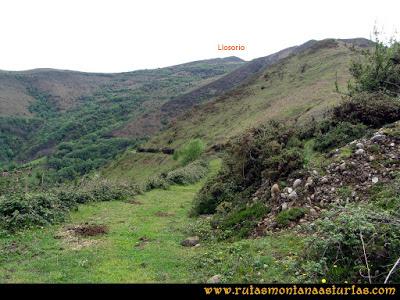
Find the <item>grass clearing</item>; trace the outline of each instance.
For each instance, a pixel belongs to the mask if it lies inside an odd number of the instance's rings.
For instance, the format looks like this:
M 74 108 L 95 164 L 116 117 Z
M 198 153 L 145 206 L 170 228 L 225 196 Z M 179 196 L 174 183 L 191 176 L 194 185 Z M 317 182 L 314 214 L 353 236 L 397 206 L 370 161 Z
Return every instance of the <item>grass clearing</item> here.
M 162 282 L 204 282 L 211 276 L 221 273 L 224 281 L 232 282 L 253 280 L 261 282 L 285 282 L 293 280 L 281 265 L 289 264 L 297 251 L 301 249 L 301 239 L 290 234 L 267 237 L 255 240 L 244 240 L 232 243 L 224 242 L 201 241 L 200 247 L 193 248 L 183 247 L 179 244 L 185 237 L 188 226 L 194 221 L 188 215 L 195 194 L 205 181 L 186 186 L 172 186 L 167 190 L 153 190 L 126 202 L 116 201 L 93 203 L 79 206 L 78 211 L 72 213 L 69 221 L 65 224 L 27 230 L 13 235 L 1 235 L 0 240 L 0 283 L 30 283 L 34 282 L 55 283 L 139 283 Z M 70 233 L 69 228 L 84 224 L 97 224 L 107 228 L 106 233 L 92 236 L 81 236 Z M 216 172 L 220 164 L 220 160 L 213 160 L 211 164 L 211 173 Z

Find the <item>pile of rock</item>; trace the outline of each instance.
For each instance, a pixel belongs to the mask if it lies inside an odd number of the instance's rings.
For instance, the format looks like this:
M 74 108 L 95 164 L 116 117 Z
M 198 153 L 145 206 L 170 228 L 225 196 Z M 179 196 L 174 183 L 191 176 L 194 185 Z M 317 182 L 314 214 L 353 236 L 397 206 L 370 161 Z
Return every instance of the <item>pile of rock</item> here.
M 332 203 L 343 205 L 350 202 L 368 200 L 368 190 L 375 184 L 392 180 L 400 169 L 400 138 L 384 134 L 383 131 L 378 131 L 370 138 L 356 140 L 347 145 L 346 149 L 351 149 L 351 155 L 343 158 L 341 151 L 337 149 L 328 155 L 332 162 L 320 171 L 321 175 L 315 170 L 303 172 L 303 177 L 289 179 L 290 186 L 282 189 L 276 182 L 268 191 L 268 182 L 255 193 L 256 199 L 261 198 L 260 193 L 271 196 L 265 201 L 273 206 L 271 211 L 258 225 L 257 233 L 273 230 L 279 230 L 275 221 L 276 214 L 292 207 L 301 207 L 306 208 L 307 214 L 297 223 L 303 223 L 314 220 Z M 296 221 L 288 226 L 290 227 L 297 226 Z

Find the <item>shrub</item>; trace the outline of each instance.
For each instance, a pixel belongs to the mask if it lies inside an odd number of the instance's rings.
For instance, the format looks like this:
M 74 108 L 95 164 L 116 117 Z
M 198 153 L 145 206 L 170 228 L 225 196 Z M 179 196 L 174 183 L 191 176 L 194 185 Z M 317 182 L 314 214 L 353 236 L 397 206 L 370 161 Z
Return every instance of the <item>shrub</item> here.
M 156 175 L 151 177 L 147 180 L 145 189 L 147 190 L 156 189 L 169 189 L 167 188 L 171 185 L 170 184 L 166 179 L 166 178 L 161 175 Z
M 366 126 L 362 124 L 354 124 L 347 122 L 341 122 L 336 124 L 328 121 L 320 124 L 319 131 L 316 135 L 314 146 L 314 149 L 321 152 L 334 148 L 340 147 L 356 139 L 361 137 L 366 134 L 367 130 Z
M 340 105 L 333 109 L 333 117 L 336 122 L 349 122 L 353 124 L 361 123 L 365 125 L 377 128 L 389 123 L 395 122 L 400 119 L 400 99 L 395 99 L 381 92 L 377 92 L 371 93 L 361 92 L 347 99 Z
M 64 186 L 55 190 L 56 194 L 62 201 L 70 203 L 78 203 L 80 204 L 90 202 L 96 202 L 118 200 L 123 200 L 128 197 L 135 195 L 141 191 L 137 185 L 120 182 L 114 182 L 107 180 L 90 180 L 88 181 L 83 181 L 80 185 L 76 186 Z
M 62 186 L 45 192 L 35 193 L 16 193 L 5 195 L 0 198 L 0 227 L 9 231 L 13 231 L 34 226 L 43 226 L 60 222 L 64 220 L 71 209 L 77 208 L 77 204 L 100 201 L 122 200 L 131 195 L 141 192 L 137 186 L 123 183 L 115 183 L 105 180 L 92 180 L 90 181 L 83 181 L 79 186 Z
M 306 210 L 303 208 L 293 207 L 281 212 L 276 215 L 276 221 L 279 227 L 285 227 L 289 225 L 291 221 L 296 221 L 303 217 L 305 214 Z
M 202 140 L 198 139 L 195 139 L 191 140 L 185 145 L 180 149 L 174 152 L 174 156 L 173 156 L 175 160 L 179 160 L 183 166 L 197 159 L 201 156 L 205 149 L 205 145 Z
M 354 78 L 353 82 L 349 82 L 349 90 L 352 95 L 360 92 L 382 92 L 392 96 L 400 95 L 400 44 L 395 40 L 391 40 L 387 46 L 379 40 L 378 33 L 375 33 L 376 37 L 374 50 L 364 52 L 364 59 L 353 62 L 350 68 L 350 72 Z
M 250 203 L 251 195 L 266 181 L 273 182 L 284 180 L 293 172 L 303 167 L 304 161 L 303 148 L 303 143 L 298 137 L 297 131 L 293 128 L 272 120 L 268 124 L 249 130 L 240 136 L 227 147 L 227 153 L 224 159 L 224 164 L 222 169 L 219 174 L 209 180 L 196 196 L 193 210 L 193 214 L 214 213 L 217 206 L 223 202 L 232 202 L 234 206 L 239 206 L 246 203 Z
M 249 235 L 251 231 L 260 219 L 267 214 L 271 210 L 262 203 L 256 203 L 250 206 L 243 206 L 236 209 L 229 213 L 220 221 L 216 222 L 221 229 L 226 230 L 233 230 L 234 235 L 241 237 L 245 237 Z
M 326 213 L 325 218 L 315 222 L 316 226 L 314 234 L 308 239 L 303 259 L 308 262 L 301 264 L 306 273 L 311 274 L 310 279 L 316 281 L 325 278 L 331 282 L 342 282 L 346 281 L 363 283 L 368 281 L 368 272 L 365 262 L 364 247 L 370 269 L 371 279 L 374 283 L 383 282 L 389 271 L 398 257 L 398 250 L 400 246 L 399 215 L 379 210 L 369 205 L 358 205 L 352 204 L 345 207 L 338 207 Z M 392 281 L 397 283 L 400 279 L 400 273 L 392 275 Z
M 168 172 L 166 179 L 168 182 L 178 184 L 192 184 L 197 182 L 201 179 L 207 175 L 208 167 L 207 162 L 203 161 L 196 161 L 191 163 L 184 167 Z
M 53 194 L 49 193 L 37 193 L 33 194 L 12 194 L 0 197 L 0 226 L 3 228 L 12 232 L 33 226 L 42 226 L 57 223 L 63 221 L 69 209 L 73 205 L 70 203 L 64 203 Z

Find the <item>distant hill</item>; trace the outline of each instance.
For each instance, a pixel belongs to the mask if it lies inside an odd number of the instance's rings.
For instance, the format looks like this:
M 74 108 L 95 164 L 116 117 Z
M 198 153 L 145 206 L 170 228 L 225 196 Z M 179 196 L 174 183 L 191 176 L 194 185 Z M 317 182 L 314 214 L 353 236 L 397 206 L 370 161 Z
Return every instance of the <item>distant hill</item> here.
M 311 40 L 302 45 L 286 49 L 275 54 L 253 60 L 219 79 L 190 92 L 181 95 L 166 103 L 161 107 L 161 111 L 174 115 L 173 111 L 178 111 L 187 105 L 191 108 L 185 113 L 177 116 L 175 121 L 166 129 L 152 137 L 145 146 L 155 148 L 169 147 L 177 148 L 192 138 L 201 138 L 206 142 L 209 148 L 219 148 L 231 138 L 249 128 L 272 119 L 284 121 L 289 119 L 302 122 L 312 117 L 318 118 L 328 109 L 340 101 L 341 97 L 335 90 L 334 83 L 336 79 L 344 86 L 350 77 L 348 69 L 351 60 L 359 57 L 359 50 L 372 46 L 372 42 L 365 39 L 355 39 L 341 40 L 328 39 L 320 41 Z M 123 174 L 138 179 L 143 175 L 135 170 L 143 169 L 140 165 L 145 165 L 147 170 L 151 169 L 155 172 L 175 164 L 168 155 L 126 152 L 119 160 L 112 163 L 104 172 L 111 177 Z M 217 91 L 213 96 L 211 91 Z
M 0 167 L 14 161 L 25 162 L 44 156 L 55 156 L 54 159 L 63 160 L 68 156 L 69 161 L 66 165 L 87 164 L 88 159 L 92 160 L 88 166 L 68 171 L 68 173 L 82 174 L 102 164 L 129 145 L 137 142 L 136 137 L 121 138 L 112 135 L 112 132 L 132 121 L 160 108 L 163 104 L 172 98 L 215 80 L 235 69 L 244 63 L 241 59 L 230 57 L 198 61 L 170 67 L 151 70 L 142 70 L 131 72 L 110 74 L 88 73 L 62 70 L 42 69 L 18 72 L 0 71 L 0 145 L 2 150 L 0 154 Z M 54 163 L 53 167 L 59 170 L 67 166 L 58 162 Z M 62 143 L 68 143 L 68 151 L 58 148 Z M 87 152 L 93 153 L 93 157 Z

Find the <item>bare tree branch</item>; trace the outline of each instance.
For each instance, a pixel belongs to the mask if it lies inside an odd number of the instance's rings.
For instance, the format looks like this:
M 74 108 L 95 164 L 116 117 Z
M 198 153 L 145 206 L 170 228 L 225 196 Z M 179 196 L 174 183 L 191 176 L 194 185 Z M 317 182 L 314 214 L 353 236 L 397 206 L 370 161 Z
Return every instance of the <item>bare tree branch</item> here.
M 388 281 L 390 277 L 400 263 L 400 258 L 398 258 L 398 259 L 395 264 L 394 264 L 392 268 L 388 274 L 384 282 L 385 285 Z
M 372 283 L 371 280 L 370 269 L 368 263 L 368 261 L 366 253 L 365 246 L 362 233 L 361 232 L 360 230 L 360 238 L 362 243 L 364 255 L 366 266 L 367 267 L 369 283 L 371 284 Z

